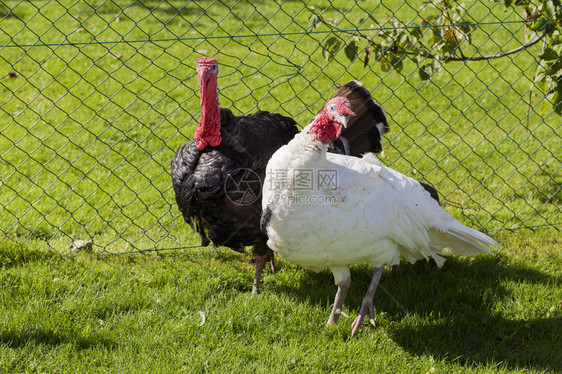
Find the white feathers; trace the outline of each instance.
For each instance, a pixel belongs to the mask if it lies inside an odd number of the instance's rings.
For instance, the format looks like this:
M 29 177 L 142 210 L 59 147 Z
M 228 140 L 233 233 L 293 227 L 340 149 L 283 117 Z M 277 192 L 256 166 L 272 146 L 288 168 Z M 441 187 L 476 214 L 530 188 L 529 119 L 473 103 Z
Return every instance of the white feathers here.
M 307 268 L 318 270 L 324 267 L 337 268 L 366 261 L 376 266 L 396 264 L 403 258 L 410 262 L 432 258 L 441 266 L 445 260 L 440 256 L 445 248 L 455 254 L 472 255 L 487 251 L 489 245 L 497 246 L 496 242 L 486 235 L 463 225 L 444 210 L 440 206 L 418 182 L 382 165 L 374 155 L 368 153 L 361 158 L 326 153 L 326 147 L 312 135 L 302 131 L 289 144 L 279 149 L 269 161 L 264 184 L 262 206 L 271 208 L 271 218 L 267 227 L 268 245 L 285 258 Z M 303 171 L 311 171 L 312 183 L 309 188 L 296 188 L 295 175 Z M 337 186 L 322 183 L 320 171 L 335 173 Z M 280 175 L 293 176 L 284 181 L 279 180 Z

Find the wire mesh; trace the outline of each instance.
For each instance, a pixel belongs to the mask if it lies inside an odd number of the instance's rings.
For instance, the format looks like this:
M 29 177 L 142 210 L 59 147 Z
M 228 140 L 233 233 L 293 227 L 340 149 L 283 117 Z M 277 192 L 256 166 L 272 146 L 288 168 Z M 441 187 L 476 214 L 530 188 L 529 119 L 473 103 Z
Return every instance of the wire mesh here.
M 419 69 L 425 60 L 407 56 L 419 47 L 416 42 L 389 68 L 384 55 L 373 53 L 367 62 L 368 43 L 375 29 L 390 34 L 419 27 L 420 38 L 445 24 L 420 26 L 414 22 L 428 3 L 392 1 L 219 1 L 84 1 L 63 0 L 46 2 L 0 1 L 0 233 L 5 239 L 34 240 L 57 249 L 66 249 L 75 238 L 93 239 L 97 248 L 109 253 L 174 248 L 184 245 L 190 232 L 176 207 L 169 175 L 169 163 L 178 147 L 192 137 L 199 114 L 195 60 L 204 54 L 216 57 L 221 65 L 219 81 L 221 105 L 241 115 L 260 109 L 293 116 L 303 127 L 339 84 L 355 78 L 363 82 L 386 111 L 391 123 L 386 164 L 410 176 L 433 185 L 440 191 L 446 209 L 462 221 L 491 233 L 525 227 L 561 227 L 561 118 L 545 102 L 545 95 L 535 87 L 535 71 L 544 42 L 538 42 L 501 58 L 476 61 L 446 61 L 430 79 L 420 79 Z M 529 42 L 528 23 L 518 10 L 493 1 L 460 3 L 460 8 L 472 29 L 472 38 L 459 46 L 467 59 L 509 52 Z M 348 44 L 355 48 L 349 56 Z

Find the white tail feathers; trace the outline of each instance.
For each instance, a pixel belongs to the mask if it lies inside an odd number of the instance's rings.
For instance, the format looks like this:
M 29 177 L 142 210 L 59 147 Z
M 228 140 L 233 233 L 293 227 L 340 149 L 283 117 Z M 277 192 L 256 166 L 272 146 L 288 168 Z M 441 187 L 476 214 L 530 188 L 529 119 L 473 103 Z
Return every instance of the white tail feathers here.
M 450 252 L 454 254 L 468 256 L 476 255 L 484 252 L 491 253 L 488 248 L 492 246 L 498 247 L 498 244 L 491 238 L 485 234 L 463 225 L 458 221 L 454 226 L 447 229 L 447 231 L 440 231 L 434 228 L 429 230 L 430 242 L 432 247 L 437 248 L 445 248 Z

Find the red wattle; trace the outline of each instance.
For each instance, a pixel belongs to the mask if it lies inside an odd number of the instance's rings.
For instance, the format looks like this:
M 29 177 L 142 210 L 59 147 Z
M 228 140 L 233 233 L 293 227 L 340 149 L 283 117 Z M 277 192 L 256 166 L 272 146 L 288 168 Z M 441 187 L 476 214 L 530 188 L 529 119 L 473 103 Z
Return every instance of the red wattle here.
M 310 128 L 307 133 L 312 135 L 312 133 L 316 134 L 318 139 L 324 144 L 329 144 L 332 140 L 337 138 L 340 136 L 342 129 L 342 125 L 332 120 L 326 115 L 323 113 L 318 116 Z
M 217 77 L 216 72 L 212 72 L 209 64 L 200 63 L 198 66 L 198 77 L 200 90 L 201 118 L 199 124 L 195 132 L 194 137 L 196 143 L 197 149 L 201 151 L 208 145 L 214 147 L 219 146 L 222 140 L 220 133 L 220 113 L 217 86 Z M 215 64 L 217 60 L 212 60 Z

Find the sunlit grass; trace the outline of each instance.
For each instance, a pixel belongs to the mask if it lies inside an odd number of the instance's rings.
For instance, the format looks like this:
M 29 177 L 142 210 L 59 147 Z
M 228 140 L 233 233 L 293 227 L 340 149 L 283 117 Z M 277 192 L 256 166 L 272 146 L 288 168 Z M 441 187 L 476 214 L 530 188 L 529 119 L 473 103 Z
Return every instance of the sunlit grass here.
M 401 265 L 394 276 L 385 273 L 375 299 L 377 328 L 366 327 L 355 336 L 351 336 L 350 322 L 357 314 L 370 277 L 370 270 L 365 264 L 352 267 L 352 287 L 343 309 L 351 318 L 343 318 L 337 328 L 327 329 L 325 325 L 336 288 L 329 270 L 316 274 L 280 260 L 278 274 L 265 273 L 261 296 L 250 296 L 253 271 L 249 256 L 223 250 L 218 253 L 209 248 L 102 257 L 93 254 L 65 252 L 61 255 L 50 250 L 4 241 L 0 245 L 0 370 L 7 372 L 147 372 L 278 372 L 285 371 L 326 372 L 428 372 L 432 367 L 437 372 L 555 373 L 562 367 L 558 348 L 561 341 L 562 257 L 560 236 L 556 231 L 543 229 L 535 232 L 525 230 L 497 235 L 501 247 L 494 254 L 468 258 L 451 257 L 441 270 L 432 263 Z

